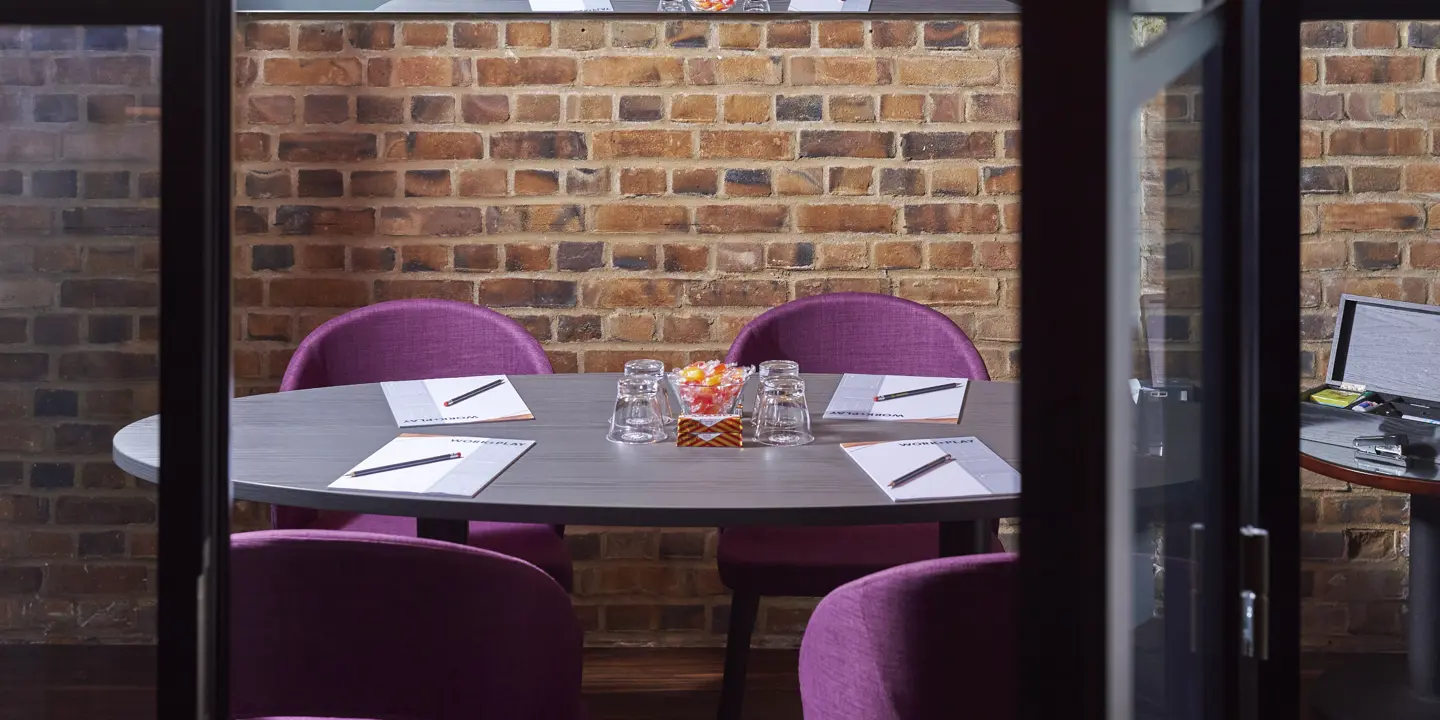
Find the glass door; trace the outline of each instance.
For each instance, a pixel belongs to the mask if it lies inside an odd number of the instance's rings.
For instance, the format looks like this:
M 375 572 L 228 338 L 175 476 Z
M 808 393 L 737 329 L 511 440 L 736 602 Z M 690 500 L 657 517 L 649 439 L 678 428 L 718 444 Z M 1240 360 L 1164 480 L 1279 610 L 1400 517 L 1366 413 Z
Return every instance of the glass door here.
M 206 677 L 214 670 L 214 548 L 225 546 L 225 433 L 228 363 L 225 348 L 228 306 L 227 188 L 230 13 L 228 4 L 172 0 L 49 0 L 0 4 L 0 709 L 4 717 L 223 717 L 223 697 Z M 164 411 L 160 442 L 122 452 L 129 426 Z M 165 477 L 144 473 L 130 458 L 164 459 Z
M 1033 363 L 1022 386 L 1024 472 L 1021 652 L 1022 701 L 1026 717 L 1198 718 L 1294 717 L 1296 696 L 1295 564 L 1272 573 L 1266 519 L 1287 504 L 1291 539 L 1298 501 L 1295 399 L 1272 391 L 1293 388 L 1298 276 L 1295 248 L 1259 243 L 1257 125 L 1263 115 L 1257 81 L 1260 4 L 1257 0 L 1218 0 L 1190 13 L 1156 14 L 1115 0 L 1063 7 L 1026 5 L 1022 19 L 1025 190 L 1022 247 L 1024 346 Z M 1261 468 L 1290 468 L 1280 479 L 1263 485 Z

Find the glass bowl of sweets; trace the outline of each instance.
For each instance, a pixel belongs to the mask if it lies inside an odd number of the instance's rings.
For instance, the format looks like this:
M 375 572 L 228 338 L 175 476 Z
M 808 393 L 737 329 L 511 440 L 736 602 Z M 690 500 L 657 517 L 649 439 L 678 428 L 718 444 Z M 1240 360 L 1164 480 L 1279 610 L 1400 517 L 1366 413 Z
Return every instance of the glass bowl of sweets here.
M 668 378 L 681 404 L 681 413 L 695 415 L 722 415 L 737 414 L 743 388 L 753 368 L 746 366 L 728 365 L 721 360 L 693 362 L 682 368 L 674 369 L 668 374 Z

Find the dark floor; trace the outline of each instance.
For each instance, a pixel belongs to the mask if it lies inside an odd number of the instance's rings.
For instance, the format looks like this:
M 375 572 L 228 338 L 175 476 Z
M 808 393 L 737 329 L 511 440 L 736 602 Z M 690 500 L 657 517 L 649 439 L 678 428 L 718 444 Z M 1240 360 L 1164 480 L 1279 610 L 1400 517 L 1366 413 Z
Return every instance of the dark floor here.
M 154 648 L 150 646 L 78 646 L 0 645 L 0 720 L 149 720 L 154 717 Z M 584 692 L 592 720 L 708 720 L 714 717 L 724 652 L 719 649 L 667 649 L 629 648 L 586 650 Z M 802 720 L 796 675 L 797 652 L 785 650 L 752 650 L 745 720 Z M 1357 656 L 1308 654 L 1303 664 L 1302 685 L 1309 685 L 1324 668 L 1334 663 L 1357 661 Z
M 146 646 L 66 646 L 0 645 L 0 720 L 148 720 L 154 717 L 154 648 Z M 586 651 L 584 690 L 592 720 L 707 720 L 714 718 L 724 651 L 717 649 L 626 649 L 592 649 Z M 801 720 L 796 674 L 797 652 L 782 650 L 756 650 L 752 653 L 745 720 Z

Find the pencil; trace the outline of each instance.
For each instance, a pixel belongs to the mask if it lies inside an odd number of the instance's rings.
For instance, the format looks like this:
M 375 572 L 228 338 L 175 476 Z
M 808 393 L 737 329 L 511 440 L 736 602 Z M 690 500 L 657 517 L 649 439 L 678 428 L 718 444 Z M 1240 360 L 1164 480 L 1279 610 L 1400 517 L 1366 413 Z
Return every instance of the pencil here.
M 499 379 L 449 400 L 444 403 L 444 407 L 449 407 L 474 397 L 496 387 L 504 383 L 504 379 Z
M 873 400 L 877 402 L 890 400 L 935 392 L 957 388 L 961 386 L 961 383 L 948 383 L 940 385 L 917 389 L 882 395 L 873 397 Z
M 952 455 L 947 454 L 907 473 L 889 483 L 888 487 L 892 489 L 898 488 L 911 481 L 939 468 L 948 462 L 954 459 Z
M 346 477 L 356 477 L 414 467 L 456 459 L 462 457 L 462 453 L 457 452 L 449 454 L 414 460 L 355 471 L 347 473 Z

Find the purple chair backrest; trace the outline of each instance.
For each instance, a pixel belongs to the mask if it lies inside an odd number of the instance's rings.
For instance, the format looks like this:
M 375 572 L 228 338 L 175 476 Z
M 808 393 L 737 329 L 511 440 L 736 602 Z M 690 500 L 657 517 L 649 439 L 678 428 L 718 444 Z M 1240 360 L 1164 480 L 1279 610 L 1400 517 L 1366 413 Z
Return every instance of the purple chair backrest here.
M 529 563 L 480 549 L 421 539 L 332 531 L 261 531 L 231 537 L 231 663 L 232 710 L 235 717 L 296 716 L 375 718 L 379 720 L 575 720 L 581 717 L 582 632 L 567 594 L 546 574 Z
M 728 352 L 726 362 L 753 365 L 772 358 L 798 361 L 802 372 L 831 373 L 895 374 L 990 379 L 982 359 L 965 333 L 946 316 L 920 304 L 887 295 L 845 292 L 803 298 L 768 310 L 743 328 Z
M 1017 557 L 1008 553 L 938 559 L 898 567 L 843 585 L 820 602 L 805 631 L 800 654 L 799 678 L 805 720 L 920 720 L 962 718 L 1005 720 L 1016 716 L 1016 634 Z
M 376 382 L 495 374 L 550 374 L 553 370 L 540 343 L 515 321 L 490 309 L 456 301 L 420 299 L 383 302 L 349 312 L 323 323 L 303 340 L 287 367 L 280 390 L 285 391 Z M 276 528 L 301 528 L 315 520 L 319 513 L 310 509 L 274 506 L 271 519 Z
M 541 345 L 520 324 L 490 309 L 466 303 L 444 300 L 400 300 L 380 303 L 346 313 L 321 325 L 305 338 L 290 361 L 281 385 L 282 391 L 377 382 L 493 374 L 550 374 L 553 370 Z

